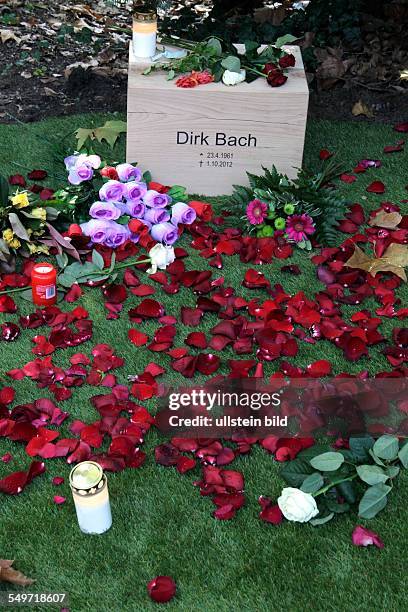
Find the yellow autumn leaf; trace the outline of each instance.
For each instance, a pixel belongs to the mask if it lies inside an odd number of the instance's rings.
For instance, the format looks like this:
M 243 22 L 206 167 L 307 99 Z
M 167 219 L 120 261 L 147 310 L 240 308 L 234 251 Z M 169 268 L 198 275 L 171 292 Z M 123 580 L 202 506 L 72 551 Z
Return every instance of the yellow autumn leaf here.
M 397 212 L 388 213 L 382 209 L 376 216 L 369 221 L 368 225 L 378 227 L 389 229 L 394 229 L 398 226 L 402 219 L 402 215 Z
M 404 269 L 408 264 L 408 245 L 393 243 L 388 248 L 381 258 L 370 257 L 356 245 L 354 253 L 344 265 L 353 268 L 361 269 L 369 273 L 374 277 L 378 272 L 392 272 L 407 283 L 406 273 Z

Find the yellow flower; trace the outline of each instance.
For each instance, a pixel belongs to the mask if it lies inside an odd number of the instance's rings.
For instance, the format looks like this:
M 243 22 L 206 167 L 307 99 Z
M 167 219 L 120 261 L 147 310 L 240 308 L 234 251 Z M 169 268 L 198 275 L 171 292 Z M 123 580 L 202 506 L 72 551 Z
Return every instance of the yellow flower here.
M 3 231 L 3 237 L 4 241 L 8 244 L 13 240 L 14 236 L 14 234 L 12 230 L 11 229 L 7 229 Z
M 22 192 L 24 193 L 17 193 L 15 196 L 11 197 L 12 204 L 17 208 L 19 209 L 27 207 L 30 203 L 29 202 L 28 196 L 26 192 Z
M 3 238 L 7 245 L 11 248 L 18 249 L 21 245 L 21 244 L 17 237 L 16 237 L 11 229 L 7 229 L 3 231 Z
M 31 215 L 34 217 L 43 221 L 47 221 L 46 220 L 47 213 L 45 208 L 41 207 L 38 207 L 31 210 Z
M 49 253 L 48 247 L 45 245 L 37 245 L 33 243 L 27 243 L 27 246 L 30 252 L 30 254 L 35 254 L 42 253 L 48 255 Z

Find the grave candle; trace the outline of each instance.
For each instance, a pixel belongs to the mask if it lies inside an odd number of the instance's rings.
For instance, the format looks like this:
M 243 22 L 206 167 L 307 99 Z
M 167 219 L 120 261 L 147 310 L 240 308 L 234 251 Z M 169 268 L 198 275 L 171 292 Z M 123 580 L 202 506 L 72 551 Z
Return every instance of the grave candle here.
M 98 463 L 91 461 L 85 461 L 76 465 L 72 470 L 70 474 L 70 484 L 73 496 L 79 526 L 82 532 L 88 534 L 102 534 L 111 527 L 112 521 L 108 490 L 106 477 L 101 467 Z
M 157 24 L 157 16 L 154 11 L 144 10 L 141 8 L 134 13 L 133 20 L 133 52 L 136 58 L 151 58 L 156 52 Z
M 45 306 L 55 304 L 57 299 L 56 280 L 56 269 L 49 263 L 38 263 L 34 265 L 31 275 L 32 297 L 34 304 Z

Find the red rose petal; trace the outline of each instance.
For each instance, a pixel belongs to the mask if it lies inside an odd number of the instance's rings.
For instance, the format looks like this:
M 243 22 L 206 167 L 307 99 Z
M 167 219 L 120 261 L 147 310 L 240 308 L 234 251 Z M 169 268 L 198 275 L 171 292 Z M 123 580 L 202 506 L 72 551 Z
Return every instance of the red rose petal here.
M 130 341 L 136 346 L 142 346 L 146 344 L 149 339 L 147 335 L 143 333 L 136 329 L 133 328 L 128 331 L 128 336 Z
M 353 531 L 352 536 L 352 541 L 355 546 L 360 546 L 365 547 L 371 545 L 373 545 L 381 549 L 384 548 L 384 544 L 380 537 L 374 532 L 358 524 Z
M 385 193 L 385 185 L 380 181 L 373 181 L 366 189 L 366 191 L 370 193 L 381 194 Z
M 65 497 L 57 495 L 56 494 L 53 498 L 54 503 L 57 505 L 61 505 L 65 503 L 66 499 Z

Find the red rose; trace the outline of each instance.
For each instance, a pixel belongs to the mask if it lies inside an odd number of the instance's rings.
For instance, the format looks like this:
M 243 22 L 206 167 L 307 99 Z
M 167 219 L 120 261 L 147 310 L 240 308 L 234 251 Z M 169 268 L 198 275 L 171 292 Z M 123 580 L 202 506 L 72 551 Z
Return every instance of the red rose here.
M 263 73 L 267 75 L 269 74 L 269 72 L 273 71 L 278 69 L 278 66 L 274 63 L 267 63 L 262 70 Z
M 128 227 L 131 232 L 137 234 L 143 234 L 148 232 L 149 228 L 141 221 L 137 219 L 133 219 L 129 221 Z
M 167 193 L 170 189 L 170 187 L 154 181 L 150 181 L 148 185 L 148 189 L 157 191 L 159 193 L 163 193 L 161 194 Z
M 103 168 L 100 171 L 101 176 L 105 177 L 111 180 L 118 180 L 118 174 L 115 168 L 113 167 L 107 166 Z
M 278 70 L 273 70 L 268 73 L 267 80 L 268 84 L 272 87 L 279 87 L 283 85 L 284 85 L 287 80 L 288 77 Z
M 201 201 L 191 201 L 187 204 L 196 211 L 198 217 L 207 222 L 211 220 L 213 216 L 213 210 L 211 204 Z
M 281 68 L 287 68 L 295 66 L 296 60 L 294 55 L 292 54 L 286 54 L 279 59 L 279 64 Z
M 72 238 L 72 237 L 76 236 L 80 236 L 82 235 L 82 231 L 81 227 L 77 224 L 71 224 L 68 229 L 68 236 Z

